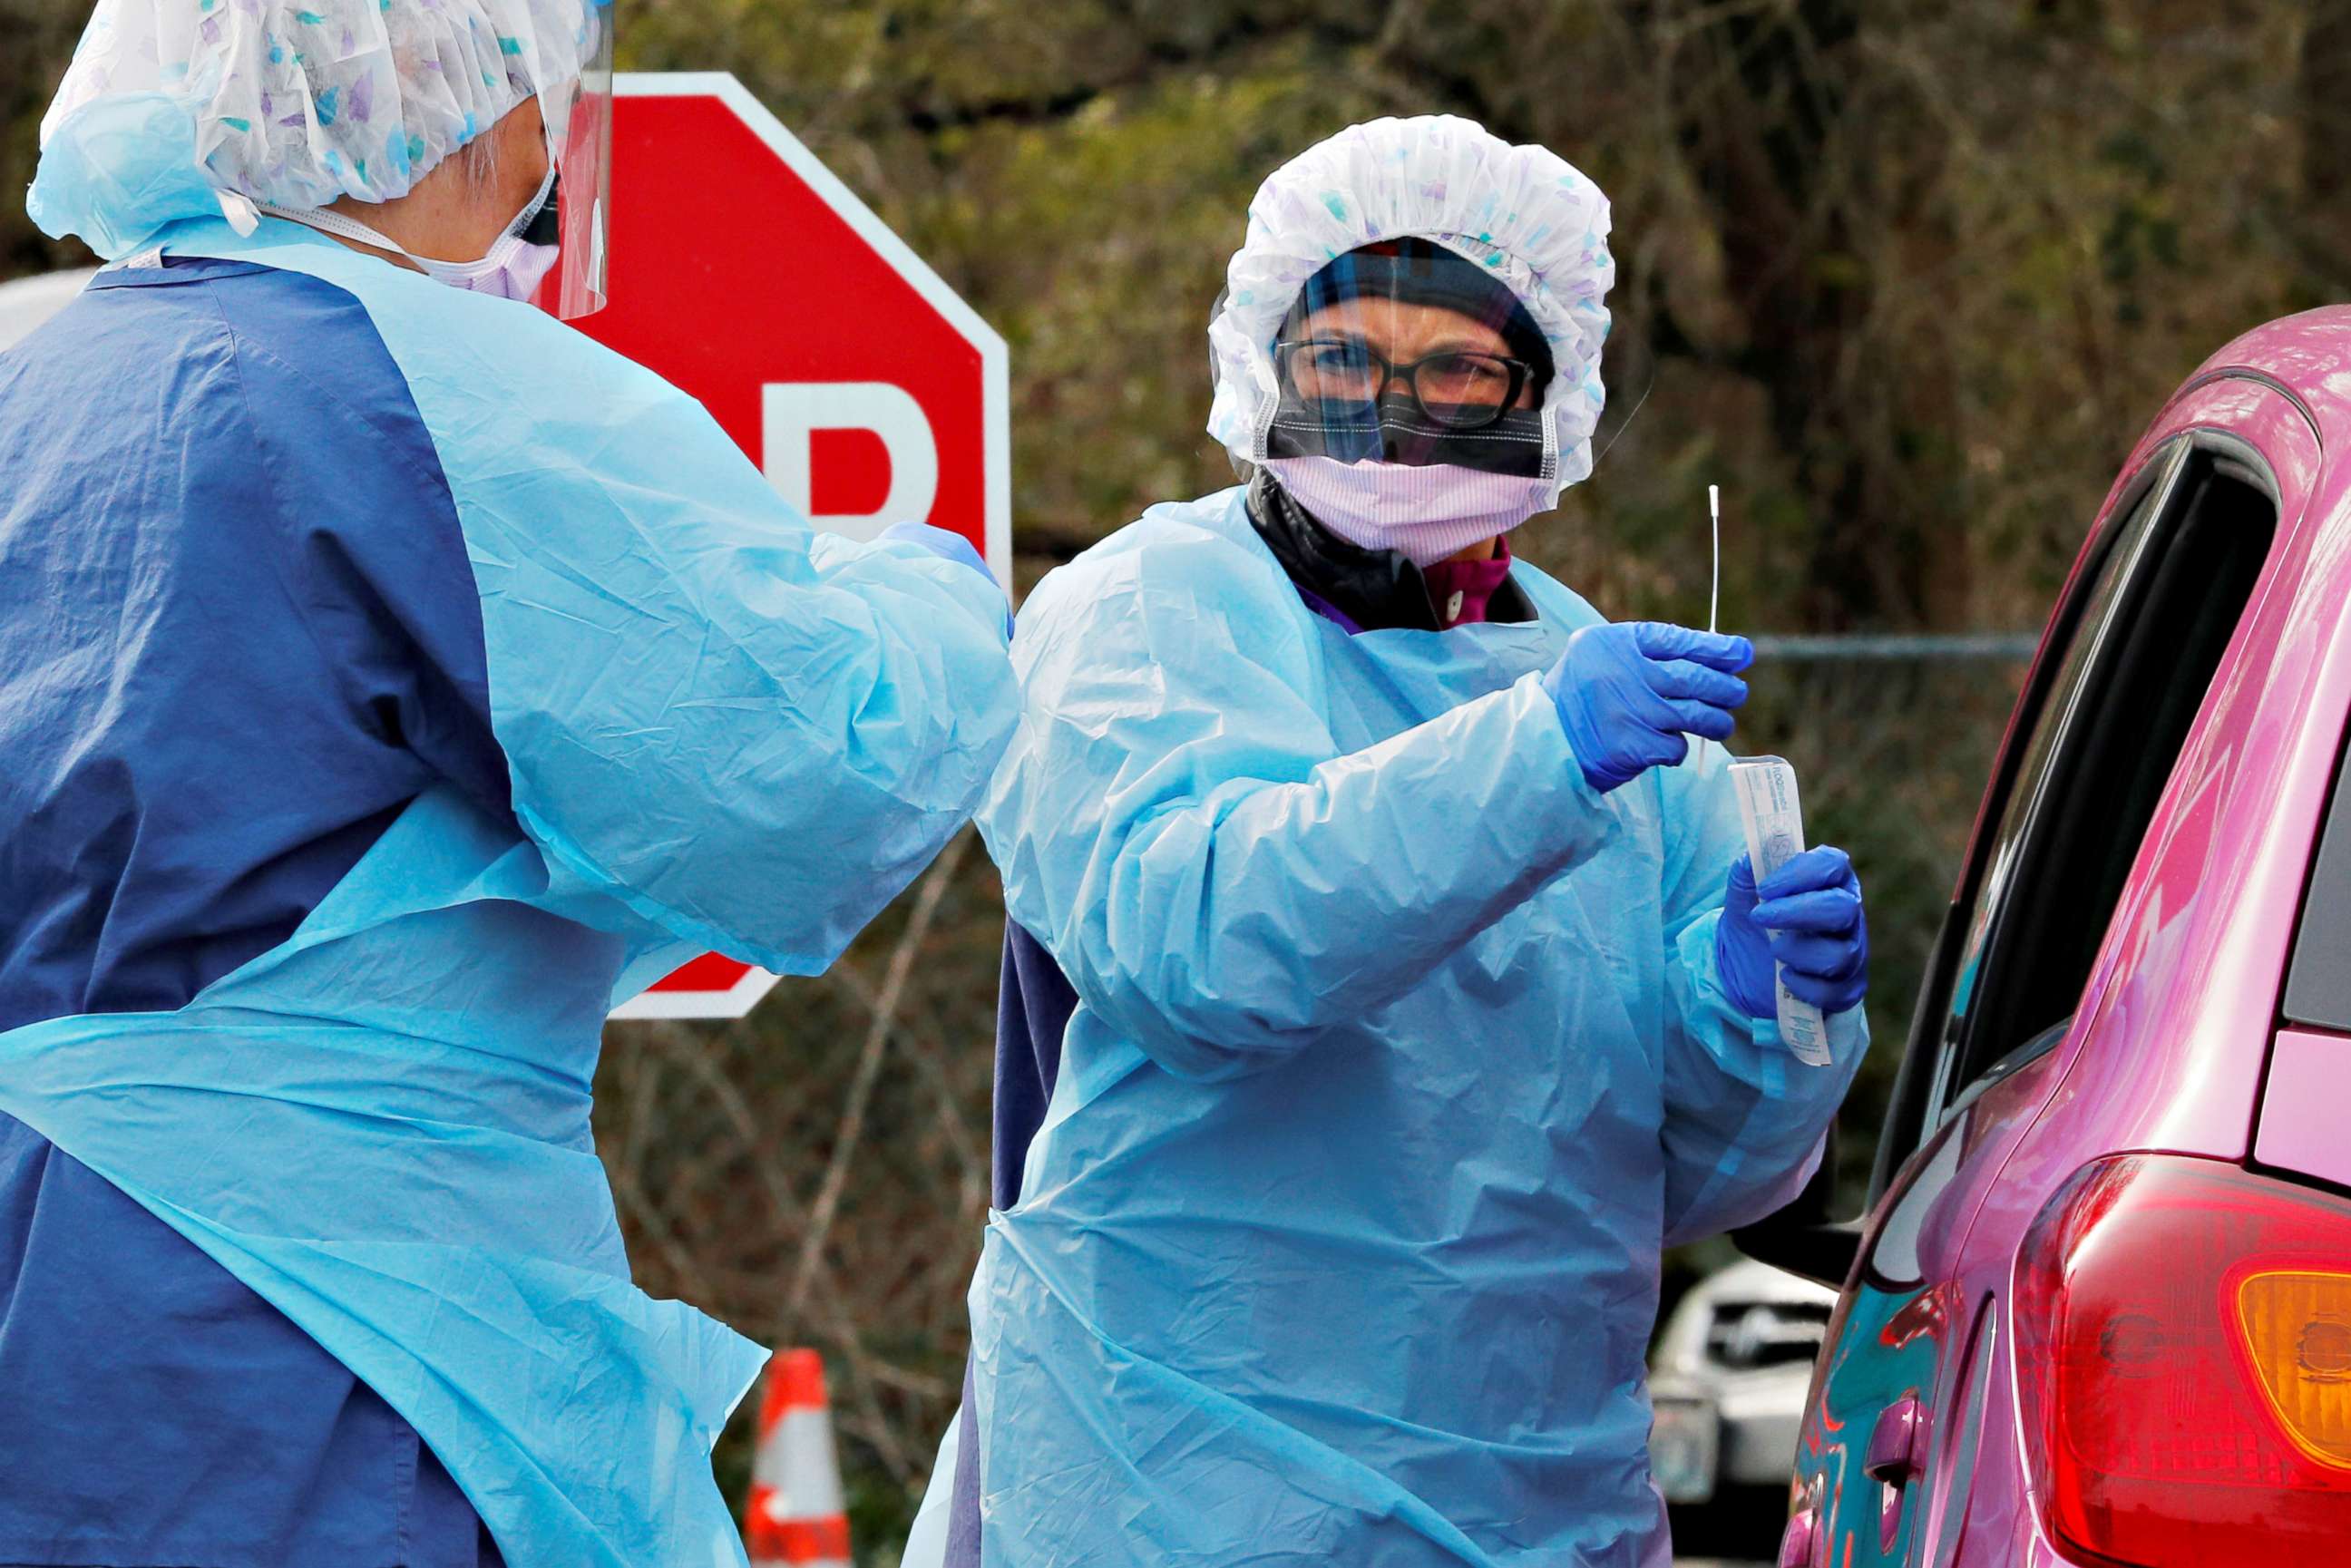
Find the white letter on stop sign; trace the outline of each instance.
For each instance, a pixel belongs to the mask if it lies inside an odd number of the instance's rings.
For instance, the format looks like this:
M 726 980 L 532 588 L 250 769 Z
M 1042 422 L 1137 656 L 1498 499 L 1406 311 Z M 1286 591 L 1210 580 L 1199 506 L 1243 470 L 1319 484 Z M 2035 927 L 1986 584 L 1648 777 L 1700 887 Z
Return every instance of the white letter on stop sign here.
M 870 539 L 892 524 L 905 521 L 927 522 L 938 487 L 938 455 L 932 426 L 922 406 L 903 388 L 887 382 L 767 383 L 763 389 L 763 468 L 771 484 L 816 527 L 860 539 Z M 882 440 L 890 463 L 890 491 L 879 508 L 869 514 L 820 516 L 813 513 L 812 435 L 818 430 L 862 430 Z

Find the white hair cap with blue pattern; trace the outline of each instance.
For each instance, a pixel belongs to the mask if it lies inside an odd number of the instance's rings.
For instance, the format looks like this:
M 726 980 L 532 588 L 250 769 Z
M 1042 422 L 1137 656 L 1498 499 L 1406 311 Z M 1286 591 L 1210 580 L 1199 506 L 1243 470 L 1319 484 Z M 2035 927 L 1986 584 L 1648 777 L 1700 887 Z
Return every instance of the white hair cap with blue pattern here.
M 42 161 L 28 209 L 49 234 L 78 233 L 104 256 L 119 256 L 164 224 L 212 210 L 249 232 L 254 203 L 310 210 L 347 196 L 368 202 L 392 200 L 526 99 L 576 80 L 602 40 L 603 15 L 587 0 L 100 0 L 41 127 Z M 549 124 L 549 145 L 560 145 L 563 126 Z M 566 100 L 549 98 L 551 120 Z

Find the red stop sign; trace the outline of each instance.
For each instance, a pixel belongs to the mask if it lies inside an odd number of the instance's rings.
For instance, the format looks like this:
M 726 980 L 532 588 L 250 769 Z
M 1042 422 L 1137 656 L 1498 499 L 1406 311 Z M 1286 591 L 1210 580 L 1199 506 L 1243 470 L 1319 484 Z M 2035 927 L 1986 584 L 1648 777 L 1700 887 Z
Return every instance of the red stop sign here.
M 909 518 L 956 530 L 977 545 L 1003 582 L 1011 580 L 1008 361 L 1002 340 L 728 73 L 621 74 L 614 83 L 609 306 L 579 324 L 585 332 L 695 396 L 784 496 L 819 528 L 863 538 Z M 766 972 L 714 954 L 689 964 L 617 1011 L 614 1017 L 738 1017 L 774 982 Z

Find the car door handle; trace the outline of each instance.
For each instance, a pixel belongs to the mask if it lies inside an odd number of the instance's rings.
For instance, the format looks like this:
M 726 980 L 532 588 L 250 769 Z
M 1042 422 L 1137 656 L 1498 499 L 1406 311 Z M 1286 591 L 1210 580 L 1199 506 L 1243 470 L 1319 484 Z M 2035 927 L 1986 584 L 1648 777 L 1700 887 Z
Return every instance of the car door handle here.
M 1918 1396 L 1915 1393 L 1907 1395 L 1886 1408 L 1876 1421 L 1866 1451 L 1864 1474 L 1892 1488 L 1902 1488 L 1921 1472 L 1926 1415 Z
M 1907 1484 L 1922 1473 L 1925 1414 L 1917 1396 L 1912 1392 L 1886 1408 L 1881 1414 L 1872 1432 L 1864 1464 L 1865 1475 L 1884 1484 L 1879 1518 L 1882 1553 L 1892 1554 L 1900 1531 Z

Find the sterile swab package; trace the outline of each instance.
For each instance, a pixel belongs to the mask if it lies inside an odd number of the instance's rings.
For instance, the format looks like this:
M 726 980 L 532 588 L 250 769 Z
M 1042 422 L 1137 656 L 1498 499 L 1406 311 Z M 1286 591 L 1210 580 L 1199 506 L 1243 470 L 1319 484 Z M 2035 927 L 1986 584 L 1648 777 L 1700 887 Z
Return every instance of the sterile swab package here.
M 1806 848 L 1796 779 L 1792 767 L 1782 758 L 1767 756 L 1733 760 L 1729 768 L 1754 873 L 1759 883 Z M 1785 986 L 1782 967 L 1775 964 L 1778 1023 L 1782 1037 L 1799 1061 L 1813 1066 L 1827 1066 L 1832 1061 L 1824 1017 L 1818 1008 L 1793 996 Z

